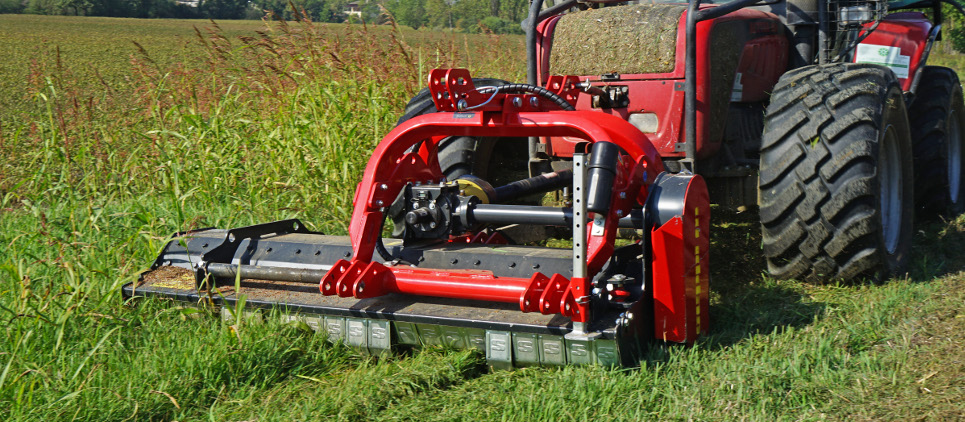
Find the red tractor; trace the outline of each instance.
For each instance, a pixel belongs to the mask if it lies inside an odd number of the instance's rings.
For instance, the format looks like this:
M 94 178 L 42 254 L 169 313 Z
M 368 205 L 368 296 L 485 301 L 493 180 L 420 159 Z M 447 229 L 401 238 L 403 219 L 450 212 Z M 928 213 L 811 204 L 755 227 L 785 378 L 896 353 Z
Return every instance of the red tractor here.
M 177 234 L 140 280 L 123 288 L 127 296 L 149 295 L 226 307 L 279 308 L 327 333 L 330 337 L 378 354 L 401 346 L 439 345 L 480 348 L 493 366 L 597 363 L 634 365 L 650 340 L 690 343 L 708 330 L 709 203 L 760 207 L 764 253 L 773 276 L 821 281 L 897 275 L 907 266 L 914 213 L 954 215 L 961 212 L 963 93 L 954 71 L 925 65 L 930 49 L 940 35 L 941 3 L 935 0 L 888 3 L 880 1 L 740 0 L 722 4 L 660 3 L 599 7 L 599 3 L 566 1 L 545 9 L 535 0 L 525 25 L 528 31 L 529 84 L 472 78 L 465 69 L 434 70 L 428 88 L 411 100 L 397 127 L 376 147 L 356 194 L 349 238 L 310 233 L 299 221 L 289 220 L 229 230 L 209 229 Z M 545 247 L 550 232 L 572 239 L 570 248 Z M 635 229 L 638 239 L 617 241 L 620 229 Z M 934 23 L 920 11 L 889 13 L 889 9 L 930 9 Z
M 956 215 L 964 210 L 961 198 L 963 105 L 959 79 L 953 70 L 925 65 L 932 46 L 940 35 L 942 2 L 936 1 L 807 1 L 735 1 L 723 4 L 665 2 L 593 9 L 577 13 L 558 13 L 576 7 L 586 8 L 594 2 L 565 1 L 538 14 L 530 33 L 530 84 L 544 86 L 550 74 L 577 74 L 584 93 L 574 106 L 578 110 L 593 110 L 622 117 L 644 133 L 658 151 L 668 171 L 697 173 L 706 179 L 712 202 L 728 206 L 760 206 L 765 253 L 772 276 L 816 281 L 847 280 L 862 276 L 886 278 L 903 272 L 908 257 L 913 213 Z M 496 145 L 510 145 L 508 140 L 459 138 L 440 143 L 440 159 L 447 175 L 454 179 L 469 171 L 485 176 L 503 168 L 505 163 L 489 160 Z M 578 142 L 559 137 L 531 139 L 528 151 L 531 173 L 537 174 L 564 164 Z M 419 95 L 409 105 L 405 119 L 432 106 Z M 503 82 L 483 79 L 483 85 L 497 85 Z M 930 8 L 935 23 L 921 12 Z M 887 13 L 904 8 L 917 11 Z

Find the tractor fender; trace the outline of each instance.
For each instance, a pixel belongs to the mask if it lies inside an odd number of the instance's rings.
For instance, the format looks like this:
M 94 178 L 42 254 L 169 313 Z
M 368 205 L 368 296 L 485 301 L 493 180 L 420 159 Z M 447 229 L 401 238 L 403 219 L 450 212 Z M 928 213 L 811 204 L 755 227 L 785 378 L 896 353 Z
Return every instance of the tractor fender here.
M 867 63 L 880 65 L 891 69 L 895 74 L 903 91 L 913 91 L 915 78 L 923 68 L 932 43 L 937 35 L 937 28 L 928 19 L 926 15 L 920 12 L 902 12 L 889 15 L 882 20 L 876 29 L 855 48 L 853 63 Z M 871 28 L 871 23 L 865 25 L 866 30 Z

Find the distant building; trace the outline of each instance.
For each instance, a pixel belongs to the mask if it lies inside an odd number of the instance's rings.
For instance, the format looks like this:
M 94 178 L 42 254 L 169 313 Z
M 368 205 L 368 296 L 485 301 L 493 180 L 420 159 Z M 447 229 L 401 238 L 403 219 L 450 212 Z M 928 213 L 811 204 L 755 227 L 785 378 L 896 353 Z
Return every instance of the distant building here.
M 175 0 L 175 4 L 183 5 L 196 8 L 199 7 L 200 3 L 201 0 Z
M 360 2 L 356 1 L 354 2 L 350 2 L 346 4 L 344 11 L 347 18 L 353 16 L 361 20 L 362 18 L 362 12 Z

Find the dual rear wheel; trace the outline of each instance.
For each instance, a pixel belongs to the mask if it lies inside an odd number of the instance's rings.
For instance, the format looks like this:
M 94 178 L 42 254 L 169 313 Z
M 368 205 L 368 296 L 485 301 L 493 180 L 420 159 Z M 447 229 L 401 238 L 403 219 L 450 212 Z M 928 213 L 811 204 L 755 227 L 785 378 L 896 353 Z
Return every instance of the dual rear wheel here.
M 963 192 L 963 135 L 962 131 L 965 127 L 965 105 L 960 82 L 956 73 L 949 68 L 929 66 L 923 69 L 915 98 L 909 107 L 915 161 L 916 201 L 919 213 L 926 217 L 953 217 L 965 212 L 965 196 Z
M 864 64 L 835 64 L 797 69 L 786 74 L 776 86 L 768 110 L 761 154 L 760 193 L 763 246 L 770 273 L 776 277 L 821 282 L 867 277 L 879 280 L 902 274 L 907 267 L 912 237 L 913 214 L 954 216 L 962 212 L 962 93 L 955 73 L 947 69 L 931 67 L 924 69 L 918 97 L 907 110 L 903 93 L 894 74 L 885 68 Z

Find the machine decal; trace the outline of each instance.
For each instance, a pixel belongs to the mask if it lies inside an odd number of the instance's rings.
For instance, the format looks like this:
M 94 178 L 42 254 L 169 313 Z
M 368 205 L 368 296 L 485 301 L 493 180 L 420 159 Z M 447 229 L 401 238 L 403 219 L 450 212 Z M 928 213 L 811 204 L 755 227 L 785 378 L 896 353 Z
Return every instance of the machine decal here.
M 890 68 L 900 79 L 905 79 L 909 77 L 910 56 L 901 54 L 901 49 L 897 47 L 892 47 L 883 45 L 867 44 L 858 44 L 856 51 L 855 63 L 867 63 L 880 65 Z

